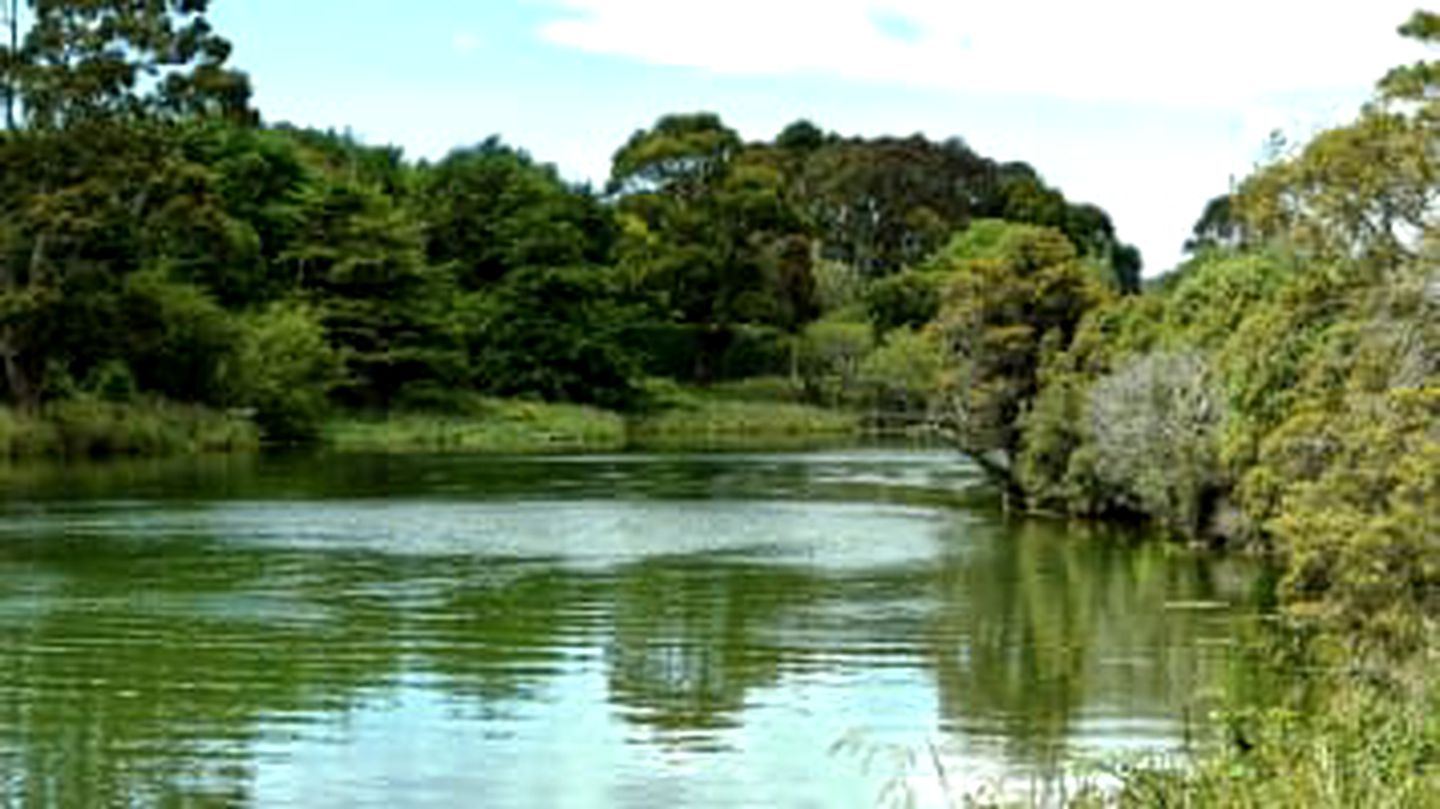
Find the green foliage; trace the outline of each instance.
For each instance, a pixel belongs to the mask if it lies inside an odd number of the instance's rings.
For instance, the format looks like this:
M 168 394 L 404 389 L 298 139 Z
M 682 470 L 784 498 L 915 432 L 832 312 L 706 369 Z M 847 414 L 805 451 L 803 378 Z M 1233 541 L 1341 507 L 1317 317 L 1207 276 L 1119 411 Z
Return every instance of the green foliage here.
M 1415 103 L 1420 105 L 1420 115 L 1434 123 L 1440 98 L 1440 60 L 1422 61 L 1392 69 L 1381 81 L 1379 86 L 1383 100 Z M 1418 10 L 1397 30 L 1401 35 L 1432 47 L 1440 45 L 1440 14 L 1424 10 Z
M 1234 199 L 1230 194 L 1213 197 L 1206 205 L 1201 216 L 1193 226 L 1191 238 L 1186 241 L 1184 248 L 1187 253 L 1195 254 L 1216 250 L 1234 249 L 1243 245 L 1246 240 L 1244 224 L 1237 216 Z
M 167 280 L 162 273 L 146 271 L 128 276 L 119 295 L 118 308 L 120 319 L 117 346 L 140 388 L 176 401 L 224 404 L 229 394 L 227 375 L 233 365 L 234 348 L 239 336 L 235 320 L 200 288 Z
M 165 263 L 162 234 L 176 231 L 171 198 L 182 186 L 183 169 L 164 130 L 149 126 L 122 126 L 99 122 L 54 133 L 26 133 L 0 140 L 0 197 L 8 213 L 0 227 L 0 314 L 0 354 L 5 357 L 6 386 L 13 400 L 31 408 L 47 388 L 46 373 L 53 368 L 69 368 L 78 376 L 113 356 L 119 325 L 118 300 L 124 277 L 140 269 Z
M 1058 231 L 1026 225 L 1011 225 L 994 241 L 984 234 L 982 258 L 971 258 L 972 248 L 963 237 L 942 255 L 955 262 L 936 329 L 949 361 L 942 387 L 942 416 L 957 445 L 1012 485 L 1021 442 L 1020 417 L 1038 391 L 1042 357 L 1068 347 L 1085 313 L 1104 300 L 1104 292 L 1087 272 L 1069 241 Z
M 940 291 L 945 279 L 941 274 L 906 271 L 882 279 L 871 285 L 866 293 L 864 301 L 869 319 L 879 333 L 884 334 L 899 328 L 919 329 L 936 318 L 940 308 Z
M 328 334 L 347 367 L 347 380 L 336 389 L 341 402 L 359 406 L 385 406 L 406 384 L 434 380 L 457 383 L 463 375 L 464 361 L 458 333 L 445 321 L 452 285 L 450 277 L 424 263 L 420 227 L 410 213 L 375 187 L 333 178 L 310 188 L 301 205 L 303 228 L 281 258 L 320 312 Z
M 501 454 L 557 452 L 605 452 L 631 447 L 670 450 L 773 448 L 779 446 L 805 447 L 847 440 L 859 432 L 859 419 L 852 414 L 777 400 L 774 390 L 759 398 L 751 386 L 694 390 L 669 384 L 651 385 L 646 389 L 647 410 L 626 416 L 588 406 L 492 399 L 471 395 L 450 396 L 440 409 L 389 412 L 383 415 L 347 415 L 329 422 L 322 435 L 327 446 L 339 452 L 475 452 Z
M 823 259 L 816 262 L 812 270 L 815 286 L 816 301 L 819 312 L 823 315 L 830 316 L 862 305 L 866 287 L 865 280 L 854 266 L 840 261 Z
M 1087 446 L 1088 380 L 1078 374 L 1060 374 L 1049 377 L 1021 418 L 1021 448 L 1015 471 L 1016 484 L 1023 491 L 1030 506 L 1038 510 L 1056 510 L 1088 515 L 1095 515 L 1117 510 L 1117 494 L 1108 490 L 1095 472 L 1094 450 Z
M 657 393 L 654 410 L 630 423 L 631 446 L 659 449 L 734 449 L 814 446 L 851 438 L 859 432 L 859 419 L 851 413 L 786 402 L 745 400 L 721 391 L 671 390 Z
M 795 355 L 796 339 L 782 330 L 765 326 L 742 325 L 734 328 L 714 363 L 710 385 L 719 386 L 731 381 L 791 373 Z M 631 326 L 623 326 L 619 339 L 636 355 L 645 376 L 682 380 L 691 378 L 701 343 L 709 336 L 707 329 L 687 324 L 648 321 Z
M 768 325 L 794 333 L 815 316 L 815 281 L 811 272 L 812 252 L 801 218 L 786 199 L 783 174 L 759 155 L 742 154 L 737 137 L 712 114 L 662 118 L 652 130 L 638 132 L 616 156 L 611 188 L 624 194 L 619 203 L 625 226 L 619 248 L 620 261 L 639 290 L 649 299 L 658 319 L 690 323 L 701 327 L 691 378 L 705 383 L 718 375 L 718 365 L 740 325 Z
M 608 263 L 616 232 L 610 215 L 589 193 L 565 186 L 552 166 L 535 164 L 526 153 L 512 149 L 492 138 L 473 148 L 453 152 L 438 164 L 422 172 L 422 191 L 428 260 L 438 265 L 453 265 L 461 284 L 472 290 L 497 280 L 518 268 L 571 266 Z
M 1213 349 L 1226 343 L 1256 307 L 1274 299 L 1278 292 L 1294 279 L 1296 264 L 1278 254 L 1249 252 L 1236 254 L 1210 253 L 1183 267 L 1165 297 L 1164 330 L 1174 341 L 1207 349 Z
M 1006 243 L 1013 235 L 1017 224 L 1003 219 L 989 218 L 975 220 L 963 229 L 956 232 L 947 243 L 928 259 L 926 268 L 937 270 L 952 269 L 964 262 L 978 260 L 1000 260 L 1006 257 Z
M 1136 355 L 1147 353 L 1166 340 L 1165 319 L 1170 309 L 1165 298 L 1159 295 L 1141 295 L 1115 298 L 1085 314 L 1067 352 L 1047 356 L 1046 361 L 1053 364 L 1055 373 L 1072 372 L 1091 380 L 1117 369 L 1121 363 Z
M 374 410 L 445 401 L 477 391 L 630 407 L 638 403 L 638 369 L 706 383 L 751 375 L 797 375 L 800 335 L 824 310 L 833 322 L 860 318 L 867 302 L 881 330 L 923 326 L 936 312 L 938 280 L 916 275 L 869 283 L 925 261 L 932 250 L 976 217 L 1033 214 L 1065 230 L 1094 262 L 1124 263 L 1109 218 L 1096 207 L 1072 204 L 1024 164 L 996 164 L 955 139 L 845 139 L 799 121 L 768 143 L 747 144 L 715 114 L 669 115 L 635 134 L 616 153 L 607 198 L 565 183 L 553 168 L 494 138 L 430 163 L 409 163 L 396 147 L 364 145 L 347 133 L 255 125 L 246 77 L 229 66 L 230 46 L 208 23 L 209 3 L 166 0 L 135 7 L 113 0 L 34 3 L 24 47 L 0 60 L 0 78 L 18 93 L 19 112 L 0 147 L 0 397 L 26 411 L 85 392 L 119 403 L 156 395 L 183 402 L 244 408 L 273 441 L 311 438 L 331 405 Z M 810 341 L 809 380 L 835 401 L 863 398 L 856 374 L 869 345 L 821 330 Z M 876 389 L 901 390 L 879 378 L 910 374 L 897 347 L 875 361 Z
M 310 307 L 292 303 L 278 303 L 243 318 L 234 383 L 236 400 L 254 410 L 254 419 L 267 440 L 282 442 L 310 441 L 317 437 L 329 408 L 328 393 L 342 378 L 342 367 L 337 354 L 327 341 L 319 316 Z
M 800 153 L 812 152 L 825 145 L 830 138 L 818 127 L 809 120 L 799 120 L 786 126 L 775 138 L 775 146 L 780 149 Z
M 1436 553 L 1435 527 L 1440 525 L 1440 439 L 1435 428 L 1440 422 L 1440 384 L 1433 383 L 1423 389 L 1349 398 L 1342 411 L 1322 420 L 1297 416 L 1267 441 L 1266 465 L 1289 467 L 1277 517 L 1268 525 L 1289 555 L 1287 587 L 1296 607 L 1365 638 L 1365 646 L 1378 646 L 1383 653 L 1415 651 L 1427 642 L 1427 626 L 1440 611 L 1440 557 Z M 1307 425 L 1314 430 L 1302 438 L 1296 430 Z
M 824 319 L 811 324 L 801 336 L 798 347 L 797 368 L 807 396 L 811 401 L 834 406 L 853 404 L 860 393 L 859 384 L 862 362 L 874 347 L 873 329 L 868 323 L 829 319 Z
M 1329 130 L 1246 179 L 1235 196 L 1213 201 L 1197 228 L 1192 261 L 1146 296 L 1110 300 L 1086 313 L 1069 343 L 1057 338 L 1041 348 L 1037 390 L 1015 422 L 1022 436 L 1017 478 L 1031 505 L 1087 514 L 1133 511 L 1187 535 L 1257 543 L 1281 561 L 1284 637 L 1309 639 L 1310 651 L 1285 663 L 1318 672 L 1315 692 L 1276 711 L 1233 717 L 1228 739 L 1178 770 L 1141 767 L 1121 771 L 1120 805 L 1425 805 L 1436 791 L 1436 686 L 1431 651 L 1440 614 L 1440 563 L 1434 526 L 1440 525 L 1440 306 L 1434 213 L 1440 182 L 1434 168 L 1434 78 L 1424 64 L 1391 73 L 1380 99 L 1350 125 Z M 978 339 L 983 323 L 975 303 L 943 310 L 938 328 Z M 994 255 L 1001 226 L 990 224 L 950 250 L 965 255 Z M 1433 38 L 1433 17 L 1418 15 L 1408 31 Z M 987 288 L 975 284 L 964 297 L 983 301 Z M 1025 299 L 1001 291 L 999 301 Z
M 1229 712 L 1222 717 L 1225 736 L 1179 766 L 1131 765 L 1118 770 L 1119 790 L 1105 805 L 1132 806 L 1254 807 L 1263 806 L 1347 807 L 1360 806 L 1393 809 L 1433 806 L 1440 789 L 1440 772 L 1436 761 L 1440 745 L 1440 682 L 1432 672 L 1415 673 L 1410 663 L 1377 683 L 1373 678 L 1331 673 L 1312 684 L 1311 693 L 1289 698 L 1280 707 Z
M 117 456 L 153 456 L 249 450 L 257 445 L 256 429 L 244 418 L 203 408 L 147 399 L 125 403 L 105 401 L 88 395 L 77 395 L 62 401 L 52 402 L 31 413 L 0 408 L 0 458 L 77 458 Z
M 1262 238 L 1282 239 L 1307 256 L 1335 261 L 1357 261 L 1378 274 L 1416 256 L 1414 236 L 1435 228 L 1434 206 L 1440 197 L 1440 166 L 1433 146 L 1440 133 L 1440 120 L 1371 108 L 1354 124 L 1321 132 L 1297 154 L 1266 167 L 1242 184 L 1238 203 L 1248 226 Z
M 651 130 L 638 130 L 614 156 L 610 185 L 611 192 L 664 194 L 683 199 L 691 199 L 701 195 L 728 174 L 731 162 L 742 146 L 739 136 L 714 113 L 673 114 L 661 118 Z
M 138 5 L 127 0 L 88 0 L 84 2 L 60 2 L 37 0 L 30 2 L 31 24 L 17 53 L 5 54 L 9 82 L 15 87 L 28 125 L 37 128 L 60 128 L 97 119 L 144 115 L 161 116 L 218 115 L 241 121 L 250 121 L 248 79 L 225 66 L 232 45 L 214 33 L 205 16 L 209 0 L 161 0 Z
M 613 273 L 595 268 L 531 269 L 514 272 L 492 291 L 475 301 L 472 370 L 477 388 L 499 395 L 531 395 L 552 401 L 583 403 L 623 409 L 638 404 L 638 353 L 625 342 L 625 325 L 634 318 L 617 298 Z
M 583 406 L 534 402 L 500 401 L 471 396 L 452 403 L 454 412 L 442 414 L 409 412 L 397 412 L 371 417 L 353 415 L 328 423 L 323 435 L 327 446 L 338 452 L 391 453 L 431 452 L 459 452 L 505 454 L 588 451 L 612 451 L 624 447 L 626 439 L 625 424 L 619 415 Z
M 878 347 L 864 358 L 859 368 L 858 381 L 868 392 L 869 405 L 883 413 L 894 411 L 907 414 L 924 414 L 943 372 L 945 358 L 938 343 L 932 334 L 912 329 L 900 328 L 889 332 Z
M 223 227 L 214 227 L 229 235 L 236 247 L 219 256 L 212 254 L 214 239 L 201 244 L 205 249 L 189 251 L 190 258 L 182 270 L 183 276 L 208 288 L 222 304 L 232 308 L 258 306 L 293 292 L 295 280 L 281 261 L 281 254 L 300 233 L 302 222 L 302 197 L 323 171 L 314 155 L 307 152 L 292 132 L 241 128 L 218 123 L 189 124 L 180 135 L 187 159 L 206 167 L 207 193 L 224 208 Z
M 972 198 L 986 194 L 992 182 L 993 164 L 956 139 L 936 144 L 918 136 L 907 138 L 891 138 L 835 140 L 809 153 L 798 169 L 799 204 L 815 224 L 824 242 L 823 257 L 852 265 L 866 278 L 878 278 L 920 262 L 956 229 L 963 226 L 972 215 Z

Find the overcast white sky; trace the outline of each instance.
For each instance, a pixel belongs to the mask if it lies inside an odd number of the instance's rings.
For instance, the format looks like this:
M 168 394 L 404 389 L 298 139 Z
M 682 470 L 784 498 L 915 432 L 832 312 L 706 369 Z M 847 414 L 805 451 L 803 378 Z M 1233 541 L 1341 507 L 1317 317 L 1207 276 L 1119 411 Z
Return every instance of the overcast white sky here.
M 1095 202 L 1110 211 L 1123 237 L 1141 246 L 1151 274 L 1171 266 L 1204 202 L 1248 170 L 1274 128 L 1301 139 L 1317 127 L 1349 118 L 1387 67 L 1422 56 L 1394 33 L 1416 0 L 1141 2 L 1134 0 L 970 2 L 964 0 L 493 0 L 467 3 L 413 0 L 399 9 L 390 0 L 223 0 L 215 5 L 216 26 L 237 43 L 235 63 L 255 76 L 258 103 L 269 119 L 353 130 L 368 141 L 402 144 L 412 156 L 433 157 L 496 132 L 576 179 L 604 179 L 611 155 L 629 133 L 667 112 L 712 110 L 751 139 L 768 138 L 800 116 L 843 134 L 960 136 L 989 157 L 1027 160 L 1073 199 Z

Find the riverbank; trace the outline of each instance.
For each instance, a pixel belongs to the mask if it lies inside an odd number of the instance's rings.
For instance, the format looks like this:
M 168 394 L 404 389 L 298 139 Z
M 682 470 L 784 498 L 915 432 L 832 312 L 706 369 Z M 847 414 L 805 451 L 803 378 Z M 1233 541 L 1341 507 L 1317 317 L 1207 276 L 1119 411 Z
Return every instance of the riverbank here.
M 337 413 L 324 424 L 316 440 L 319 447 L 339 453 L 425 453 L 532 454 L 616 451 L 626 449 L 796 449 L 833 444 L 861 436 L 862 424 L 858 414 L 785 401 L 777 394 L 738 388 L 706 390 L 668 386 L 657 390 L 648 407 L 630 415 L 588 406 L 466 396 L 446 411 L 395 411 L 380 413 Z M 0 407 L 0 459 L 18 460 L 141 457 L 161 457 L 186 454 L 254 452 L 262 446 L 260 431 L 246 414 L 153 400 L 120 403 L 85 397 L 50 403 L 30 413 Z
M 655 391 L 655 403 L 648 411 L 630 419 L 627 424 L 629 445 L 639 449 L 801 449 L 853 439 L 862 435 L 863 425 L 859 414 L 851 411 L 818 407 L 797 401 L 797 394 L 776 380 L 758 379 L 705 389 L 670 387 Z
M 602 451 L 621 449 L 626 443 L 625 419 L 617 413 L 590 407 L 535 402 L 477 399 L 473 407 L 460 413 L 404 412 L 342 415 L 329 421 L 320 436 L 322 447 L 339 452 L 392 453 L 417 452 L 451 452 L 501 454 Z
M 797 449 L 856 438 L 862 433 L 859 415 L 789 402 L 739 399 L 720 391 L 669 390 L 646 411 L 627 415 L 591 407 L 534 402 L 482 399 L 456 413 L 393 412 L 384 414 L 346 415 L 332 420 L 321 433 L 322 445 L 334 452 L 348 453 L 458 452 L 488 454 L 531 454 L 616 451 L 626 449 Z
M 119 403 L 84 397 L 51 403 L 29 413 L 0 406 L 0 459 L 146 457 L 213 452 L 249 452 L 260 447 L 259 431 L 246 416 L 157 400 Z

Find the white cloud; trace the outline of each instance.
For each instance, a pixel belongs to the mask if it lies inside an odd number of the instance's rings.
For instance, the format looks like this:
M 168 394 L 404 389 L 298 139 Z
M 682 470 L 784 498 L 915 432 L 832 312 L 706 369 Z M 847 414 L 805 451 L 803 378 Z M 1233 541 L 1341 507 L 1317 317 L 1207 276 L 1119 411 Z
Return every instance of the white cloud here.
M 979 2 L 975 0 L 730 0 L 724 3 L 671 0 L 547 0 L 558 12 L 540 31 L 547 42 L 589 52 L 732 75 L 818 75 L 970 92 L 1037 95 L 1070 99 L 1211 106 L 1283 93 L 1357 86 L 1373 80 L 1388 66 L 1410 57 L 1393 30 L 1412 11 L 1415 0 L 1319 3 L 1296 0 L 1214 0 L 1205 4 L 1128 0 Z M 898 21 L 910 36 L 892 36 Z

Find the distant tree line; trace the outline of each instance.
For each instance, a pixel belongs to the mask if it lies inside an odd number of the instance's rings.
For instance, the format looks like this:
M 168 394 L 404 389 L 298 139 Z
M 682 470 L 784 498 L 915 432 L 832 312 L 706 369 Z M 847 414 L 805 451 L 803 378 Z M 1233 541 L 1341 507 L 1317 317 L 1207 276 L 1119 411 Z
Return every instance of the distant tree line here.
M 1139 289 L 1139 257 L 1098 207 L 1070 203 L 1028 166 L 985 159 L 957 140 L 842 138 L 800 121 L 768 143 L 746 143 L 715 114 L 668 115 L 621 146 L 604 190 L 569 184 L 551 167 L 492 137 L 436 162 L 407 163 L 397 149 L 362 145 L 349 136 L 260 123 L 245 75 L 229 66 L 230 44 L 207 23 L 205 0 L 67 2 L 32 0 L 24 35 L 0 51 L 0 75 L 14 114 L 1 144 L 0 399 L 25 410 L 71 396 L 152 396 L 224 408 L 250 409 L 272 439 L 312 436 L 327 408 L 440 407 L 457 390 L 632 408 L 648 375 L 690 382 L 796 370 L 799 337 L 810 324 L 921 265 L 954 233 L 978 218 L 998 217 L 1057 228 L 1075 244 L 1099 282 L 1121 293 Z M 824 294 L 846 284 L 856 295 Z

